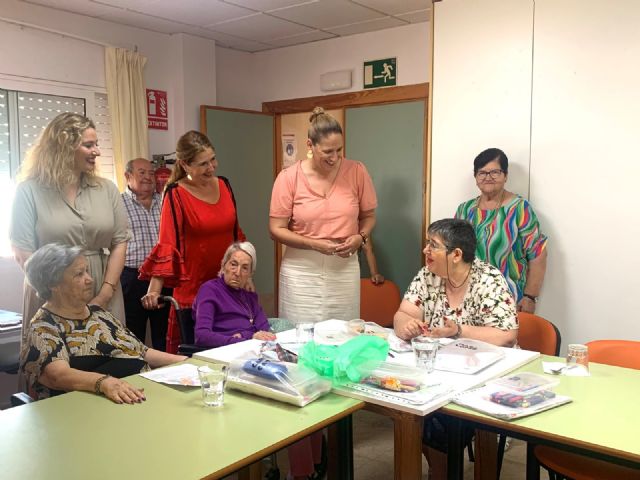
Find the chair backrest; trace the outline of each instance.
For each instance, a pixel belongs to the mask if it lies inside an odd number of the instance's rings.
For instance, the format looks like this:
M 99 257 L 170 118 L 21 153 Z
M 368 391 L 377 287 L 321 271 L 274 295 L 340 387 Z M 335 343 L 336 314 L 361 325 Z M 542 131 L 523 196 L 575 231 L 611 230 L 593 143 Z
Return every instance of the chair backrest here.
M 595 340 L 587 343 L 589 356 L 589 361 L 628 368 L 640 369 L 640 341 L 618 340 Z
M 561 336 L 559 331 L 553 323 L 537 315 L 524 312 L 518 312 L 519 329 L 518 336 L 518 343 L 521 348 L 542 353 L 542 354 L 558 356 L 559 354 L 561 342 Z
M 391 327 L 393 324 L 393 317 L 399 307 L 401 299 L 400 292 L 396 284 L 389 280 L 385 280 L 383 284 L 375 285 L 368 279 L 361 279 L 360 290 L 360 317 L 366 321 L 374 322 L 384 327 Z

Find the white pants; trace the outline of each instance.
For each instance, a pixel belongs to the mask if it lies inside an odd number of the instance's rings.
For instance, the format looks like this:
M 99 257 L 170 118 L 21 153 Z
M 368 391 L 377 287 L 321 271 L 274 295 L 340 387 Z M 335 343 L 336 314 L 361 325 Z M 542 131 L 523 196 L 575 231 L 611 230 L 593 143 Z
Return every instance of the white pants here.
M 289 320 L 295 323 L 311 321 L 315 322 L 331 319 L 349 320 L 360 317 L 360 269 L 357 254 L 346 258 L 325 255 L 315 251 L 287 247 L 280 268 L 279 283 L 279 317 Z

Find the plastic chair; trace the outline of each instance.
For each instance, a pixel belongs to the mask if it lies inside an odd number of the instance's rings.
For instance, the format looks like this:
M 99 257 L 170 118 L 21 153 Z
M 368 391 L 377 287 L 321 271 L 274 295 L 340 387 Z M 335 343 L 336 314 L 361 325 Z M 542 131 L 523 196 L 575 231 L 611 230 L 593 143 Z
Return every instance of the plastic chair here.
M 546 355 L 559 356 L 561 341 L 561 336 L 559 331 L 553 323 L 537 315 L 523 312 L 518 312 L 519 329 L 518 334 L 518 344 L 522 349 L 536 351 Z
M 561 336 L 557 327 L 551 322 L 537 315 L 524 312 L 518 312 L 518 320 L 519 324 L 518 337 L 518 344 L 522 349 L 539 352 L 546 355 L 558 356 L 561 344 Z M 499 434 L 497 469 L 497 478 L 499 478 L 504 457 L 507 435 Z
M 393 327 L 393 318 L 399 307 L 401 300 L 400 292 L 396 284 L 389 280 L 385 280 L 382 284 L 375 285 L 368 279 L 361 279 L 360 290 L 360 315 L 362 319 L 376 323 L 384 327 Z
M 604 461 L 595 459 L 578 454 L 571 453 L 551 447 L 539 445 L 535 447 L 533 452 L 541 466 L 548 470 L 550 479 L 570 478 L 576 480 L 624 479 L 629 480 L 640 479 L 640 470 L 620 466 Z M 589 349 L 589 359 L 594 362 L 640 370 L 640 342 L 623 340 L 600 340 L 586 343 Z

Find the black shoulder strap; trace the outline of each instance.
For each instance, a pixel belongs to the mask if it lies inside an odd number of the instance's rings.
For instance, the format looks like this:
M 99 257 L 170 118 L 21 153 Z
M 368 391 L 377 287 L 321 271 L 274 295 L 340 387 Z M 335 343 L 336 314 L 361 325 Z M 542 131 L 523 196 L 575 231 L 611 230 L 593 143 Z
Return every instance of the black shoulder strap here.
M 177 182 L 175 183 L 169 184 L 165 190 L 163 198 L 163 203 L 168 196 L 170 205 L 174 227 L 176 240 L 176 248 L 178 252 L 183 253 L 181 250 L 180 234 L 176 212 L 174 197 L 174 190 L 177 188 L 178 184 Z
M 230 193 L 234 208 L 235 213 L 234 234 L 234 242 L 238 242 L 239 232 L 239 225 L 237 211 L 237 207 L 235 197 L 229 181 L 226 177 L 219 175 L 219 178 L 223 181 Z

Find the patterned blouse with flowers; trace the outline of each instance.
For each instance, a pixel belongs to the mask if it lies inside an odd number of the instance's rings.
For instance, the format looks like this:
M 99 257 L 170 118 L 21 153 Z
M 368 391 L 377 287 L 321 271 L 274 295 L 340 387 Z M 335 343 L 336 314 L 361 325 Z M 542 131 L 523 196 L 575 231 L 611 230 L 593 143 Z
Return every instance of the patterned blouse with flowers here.
M 29 387 L 33 389 L 39 398 L 45 398 L 60 393 L 49 389 L 37 381 L 46 366 L 55 361 L 63 360 L 69 363 L 71 367 L 87 371 L 95 371 L 119 377 L 150 370 L 144 359 L 148 348 L 107 311 L 96 305 L 89 305 L 89 317 L 80 320 L 61 317 L 44 308 L 39 309 L 31 323 L 21 354 L 21 365 L 27 380 Z
M 502 330 L 512 330 L 518 328 L 518 324 L 515 303 L 506 281 L 498 269 L 476 258 L 472 263 L 469 281 L 469 286 L 462 303 L 458 308 L 451 308 L 448 302 L 445 290 L 445 280 L 432 273 L 425 266 L 420 270 L 406 291 L 404 299 L 423 309 L 424 313 L 424 322 L 431 328 L 444 327 L 444 319 L 450 319 L 459 324 L 466 325 L 495 327 Z

